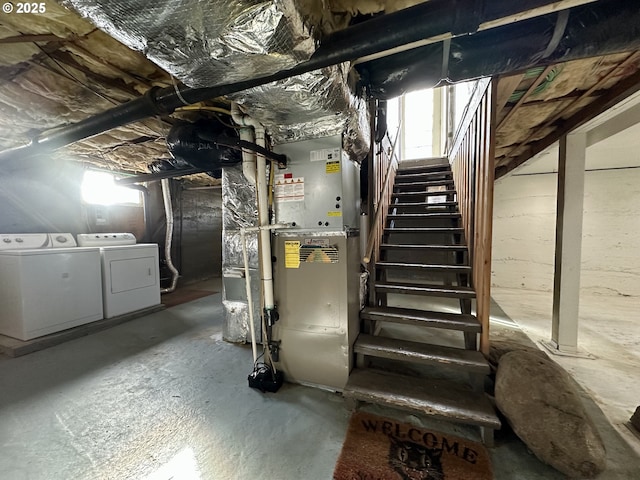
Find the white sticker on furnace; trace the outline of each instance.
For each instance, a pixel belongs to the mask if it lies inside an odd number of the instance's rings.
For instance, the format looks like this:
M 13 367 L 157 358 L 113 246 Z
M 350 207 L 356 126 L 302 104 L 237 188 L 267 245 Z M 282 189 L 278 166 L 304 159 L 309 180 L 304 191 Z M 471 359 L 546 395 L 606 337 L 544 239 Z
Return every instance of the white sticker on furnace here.
M 330 149 L 326 149 L 316 150 L 310 151 L 310 162 L 321 161 L 333 161 L 340 160 L 340 154 L 341 148 L 332 148 Z
M 304 201 L 304 177 L 292 177 L 291 174 L 275 174 L 275 184 L 274 193 L 276 202 L 291 202 Z

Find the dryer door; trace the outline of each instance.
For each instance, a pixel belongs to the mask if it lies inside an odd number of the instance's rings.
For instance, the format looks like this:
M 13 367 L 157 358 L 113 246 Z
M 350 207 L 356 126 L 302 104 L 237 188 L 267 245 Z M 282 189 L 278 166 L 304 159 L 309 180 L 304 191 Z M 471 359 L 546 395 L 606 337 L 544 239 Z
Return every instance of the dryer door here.
M 111 293 L 114 294 L 152 286 L 157 284 L 156 271 L 157 271 L 156 260 L 154 256 L 117 260 L 111 260 L 110 265 L 111 280 L 110 278 Z

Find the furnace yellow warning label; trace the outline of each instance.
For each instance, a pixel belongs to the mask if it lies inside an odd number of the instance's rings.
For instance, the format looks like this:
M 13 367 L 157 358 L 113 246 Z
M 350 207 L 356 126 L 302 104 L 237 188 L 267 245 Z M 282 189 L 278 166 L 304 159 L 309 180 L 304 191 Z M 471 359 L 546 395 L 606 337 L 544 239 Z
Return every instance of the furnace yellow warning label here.
M 285 241 L 285 268 L 299 268 L 300 262 L 300 241 Z
M 328 217 L 340 217 L 342 216 L 342 212 L 340 211 L 328 211 L 327 214 Z
M 327 161 L 326 164 L 326 172 L 327 174 L 340 173 L 340 161 Z
M 338 247 L 334 246 L 321 247 L 317 246 L 305 246 L 300 249 L 299 257 L 301 262 L 308 263 L 322 263 L 327 264 L 338 263 L 339 259 Z

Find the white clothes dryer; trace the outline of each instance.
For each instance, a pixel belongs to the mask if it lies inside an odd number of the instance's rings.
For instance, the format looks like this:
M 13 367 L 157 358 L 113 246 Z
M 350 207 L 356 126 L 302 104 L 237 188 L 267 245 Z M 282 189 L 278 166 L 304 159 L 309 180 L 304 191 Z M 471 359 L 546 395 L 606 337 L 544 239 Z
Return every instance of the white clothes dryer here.
M 100 248 L 103 288 L 103 302 L 105 319 L 115 317 L 160 304 L 160 284 L 158 244 L 136 244 L 135 236 L 130 233 L 102 233 L 100 234 L 84 234 L 78 235 L 78 245 L 96 246 Z

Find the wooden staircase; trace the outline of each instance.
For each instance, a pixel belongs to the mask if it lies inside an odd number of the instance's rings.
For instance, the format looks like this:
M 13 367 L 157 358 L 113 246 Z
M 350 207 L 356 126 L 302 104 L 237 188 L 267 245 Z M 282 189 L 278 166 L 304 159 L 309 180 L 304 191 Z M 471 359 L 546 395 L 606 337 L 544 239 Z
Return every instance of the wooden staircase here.
M 361 332 L 354 345 L 357 363 L 344 390 L 344 396 L 353 400 L 381 404 L 413 411 L 451 421 L 479 426 L 485 443 L 492 446 L 494 430 L 500 428 L 500 422 L 484 390 L 484 379 L 491 369 L 482 353 L 478 351 L 478 339 L 483 327 L 471 310 L 476 293 L 471 285 L 472 271 L 451 170 L 444 158 L 442 164 L 400 169 L 395 176 L 379 245 L 379 253 L 370 271 L 375 274 L 370 283 L 372 290 L 372 304 L 361 312 Z M 404 338 L 393 338 L 387 331 L 400 324 L 413 326 L 404 330 Z

